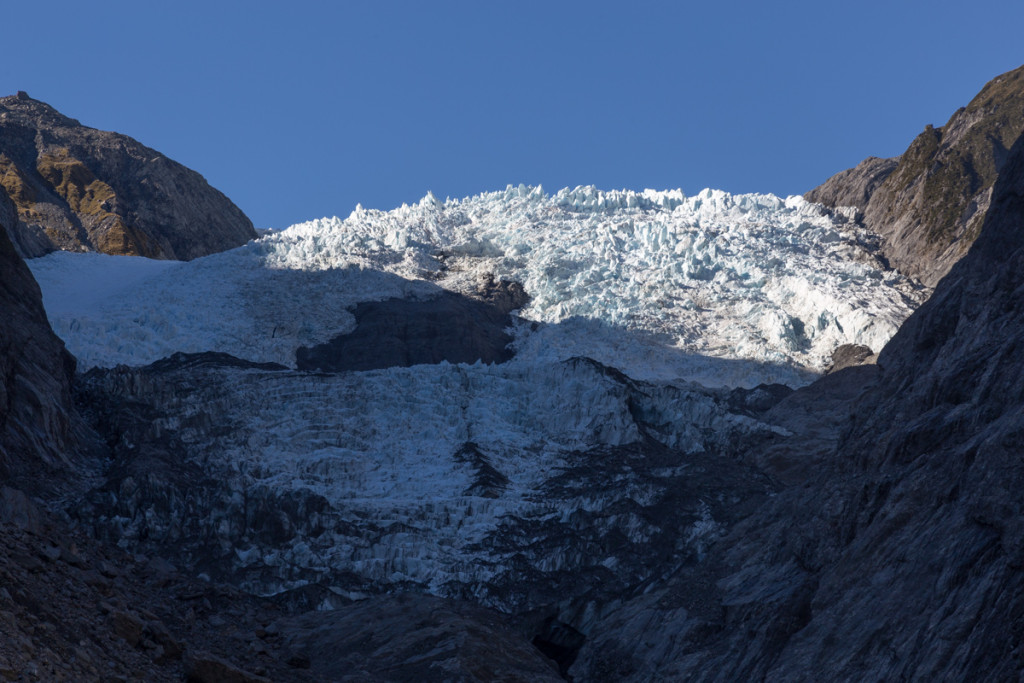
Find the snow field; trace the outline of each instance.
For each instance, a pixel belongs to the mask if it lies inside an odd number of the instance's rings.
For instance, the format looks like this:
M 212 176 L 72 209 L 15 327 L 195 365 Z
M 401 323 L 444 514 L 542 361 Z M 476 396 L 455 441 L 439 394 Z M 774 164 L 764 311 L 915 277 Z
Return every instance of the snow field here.
M 517 357 L 505 365 L 431 365 L 337 374 L 215 370 L 139 397 L 160 404 L 159 428 L 178 433 L 188 458 L 224 485 L 240 507 L 254 489 L 272 496 L 296 493 L 326 501 L 321 533 L 266 545 L 255 536 L 235 547 L 228 529 L 222 539 L 242 568 L 271 568 L 270 577 L 246 588 L 273 593 L 334 572 L 387 587 L 413 582 L 441 595 L 452 581 L 475 590 L 531 553 L 539 571 L 554 572 L 587 564 L 577 550 L 503 546 L 500 529 L 511 520 L 562 524 L 568 534 L 580 514 L 610 509 L 618 501 L 626 511 L 656 503 L 658 484 L 626 474 L 603 493 L 582 480 L 551 493 L 551 484 L 580 454 L 600 460 L 611 449 L 640 441 L 639 418 L 651 436 L 680 454 L 715 453 L 715 435 L 771 428 L 750 418 L 729 413 L 710 393 L 692 386 L 753 386 L 765 381 L 803 385 L 825 368 L 836 345 L 860 342 L 878 351 L 927 292 L 880 266 L 871 251 L 872 237 L 798 197 L 735 195 L 709 189 L 689 198 L 679 191 L 603 192 L 589 186 L 546 195 L 540 187 L 510 187 L 502 191 L 444 203 L 430 193 L 417 204 L 385 212 L 358 208 L 349 216 L 301 223 L 236 249 L 186 263 L 60 252 L 30 261 L 53 327 L 85 368 L 148 364 L 177 352 L 222 351 L 244 359 L 295 365 L 295 351 L 353 329 L 353 305 L 392 297 L 430 298 L 443 289 L 471 295 L 492 278 L 518 281 L 532 298 L 513 328 Z M 630 511 L 599 518 L 595 525 L 640 544 L 659 532 L 655 524 Z M 473 442 L 490 466 L 508 481 L 485 496 L 471 492 L 480 473 L 455 453 Z M 704 547 L 718 527 L 706 508 L 679 542 Z M 663 465 L 666 480 L 688 476 L 681 460 Z M 589 357 L 641 381 L 635 385 L 594 364 L 574 357 Z M 621 558 L 597 558 L 613 568 Z
M 825 368 L 836 345 L 859 342 L 879 351 L 925 293 L 876 263 L 861 234 L 799 197 L 736 195 L 709 190 L 687 198 L 680 191 L 604 192 L 588 187 L 546 195 L 540 187 L 509 187 L 506 191 L 442 202 L 429 193 L 420 203 L 386 212 L 358 208 L 346 219 L 321 219 L 293 226 L 235 250 L 180 264 L 125 257 L 57 253 L 29 262 L 43 290 L 52 325 L 83 367 L 146 364 L 176 352 L 223 351 L 249 360 L 278 362 L 293 367 L 295 350 L 351 330 L 355 322 L 347 309 L 358 302 L 398 297 L 428 298 L 442 288 L 471 295 L 488 277 L 520 281 L 532 299 L 520 313 L 525 320 L 546 324 L 536 330 L 522 324 L 517 331 L 518 362 L 551 361 L 579 355 L 592 357 L 640 379 L 698 381 L 720 386 L 777 381 L 800 385 Z

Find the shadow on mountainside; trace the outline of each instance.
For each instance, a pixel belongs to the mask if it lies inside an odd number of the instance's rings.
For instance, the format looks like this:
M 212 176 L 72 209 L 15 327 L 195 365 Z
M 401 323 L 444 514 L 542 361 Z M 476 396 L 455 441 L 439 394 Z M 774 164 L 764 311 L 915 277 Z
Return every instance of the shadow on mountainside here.
M 570 448 L 540 449 L 516 436 L 431 449 L 430 432 L 456 421 L 471 435 L 493 404 L 448 394 L 449 383 L 438 384 L 439 423 L 422 423 L 428 471 L 420 471 L 389 449 L 376 447 L 355 460 L 431 487 L 430 469 L 443 468 L 468 487 L 406 501 L 401 491 L 353 490 L 353 496 L 330 493 L 354 488 L 330 476 L 332 463 L 348 459 L 367 433 L 348 433 L 334 417 L 337 411 L 369 409 L 350 390 L 362 375 L 382 377 L 385 373 L 317 373 L 263 370 L 230 359 L 204 355 L 179 357 L 144 367 L 89 371 L 82 395 L 112 447 L 112 464 L 105 482 L 71 513 L 100 538 L 170 560 L 185 571 L 268 595 L 288 610 L 331 609 L 347 614 L 354 596 L 431 593 L 499 610 L 567 672 L 605 606 L 645 591 L 668 573 L 698 568 L 721 534 L 751 514 L 778 490 L 775 481 L 733 455 L 732 430 L 761 429 L 754 418 L 788 393 L 782 386 L 708 394 L 694 386 L 666 386 L 637 382 L 615 369 L 584 357 L 549 363 L 529 377 L 529 381 L 566 384 L 566 401 L 553 410 L 595 424 L 587 429 L 608 436 Z M 401 574 L 441 553 L 450 527 L 467 527 L 455 533 L 462 569 L 431 584 Z M 249 455 L 263 443 L 267 419 L 287 425 L 291 450 L 280 454 L 273 445 L 269 460 L 233 459 L 223 453 Z M 405 396 L 387 396 L 390 413 L 374 430 L 400 429 L 415 418 L 404 414 Z M 508 421 L 535 397 L 530 387 L 522 402 L 493 403 Z M 292 486 L 284 485 L 266 469 L 295 460 Z M 458 514 L 464 508 L 484 510 L 492 506 L 508 510 L 494 518 Z M 473 369 L 451 366 L 430 376 L 466 379 Z M 266 404 L 257 422 L 243 420 L 247 405 Z M 329 664 L 330 652 L 310 653 L 313 670 Z M 359 501 L 380 495 L 385 517 Z M 304 414 L 288 412 L 297 403 L 309 404 Z M 534 484 L 523 470 L 544 472 Z M 329 474 L 314 481 L 303 478 L 321 471 Z M 636 435 L 619 444 L 617 432 Z M 381 567 L 367 572 L 368 556 Z M 307 458 L 307 445 L 323 455 Z M 432 399 L 414 394 L 411 404 Z
M 1017 680 L 1024 668 L 1020 634 L 1024 632 L 1024 515 L 1019 492 L 1024 486 L 1024 363 L 1019 352 L 1024 320 L 1024 136 L 1014 143 L 993 190 L 992 204 L 976 242 L 881 353 L 866 389 L 843 400 L 829 385 L 865 368 L 842 371 L 794 393 L 772 411 L 785 410 L 794 434 L 778 462 L 814 462 L 746 520 L 730 529 L 698 572 L 680 572 L 611 613 L 590 635 L 572 672 L 583 679 L 655 680 Z M 839 438 L 830 443 L 814 436 L 814 429 L 798 424 L 831 412 L 836 416 Z M 765 445 L 754 442 L 746 452 L 756 460 Z M 707 588 L 698 595 L 691 587 L 701 580 Z
M 329 372 L 357 371 L 440 363 L 504 363 L 515 357 L 554 361 L 585 355 L 636 378 L 693 381 L 712 387 L 750 387 L 764 383 L 779 383 L 797 387 L 811 382 L 818 374 L 781 362 L 708 356 L 678 348 L 669 335 L 627 328 L 595 319 L 571 317 L 556 323 L 532 322 L 518 317 L 518 311 L 528 305 L 530 297 L 518 282 L 485 278 L 470 295 L 453 292 L 425 280 L 411 280 L 384 271 L 374 271 L 371 278 L 377 292 L 402 292 L 402 296 L 359 303 L 342 312 L 336 327 L 348 327 L 354 317 L 354 329 L 317 344 L 298 348 L 295 363 L 299 370 Z M 273 285 L 316 297 L 296 304 L 299 310 L 318 311 L 338 308 L 327 300 L 333 288 L 323 285 L 331 276 L 325 272 L 273 271 Z M 277 337 L 303 328 L 301 322 L 280 326 L 272 314 L 262 314 L 264 334 Z M 319 283 L 317 287 L 304 287 L 307 277 Z
M 435 292 L 432 298 L 413 300 L 396 298 L 357 304 L 353 311 L 357 327 L 352 332 L 338 336 L 327 342 L 310 347 L 300 347 L 296 353 L 296 365 L 299 370 L 315 370 L 331 372 L 367 370 L 439 363 L 501 363 L 513 358 L 511 329 L 516 322 L 510 311 L 520 308 L 529 301 L 519 283 L 502 282 L 501 291 L 506 294 L 499 303 L 474 298 L 442 290 Z

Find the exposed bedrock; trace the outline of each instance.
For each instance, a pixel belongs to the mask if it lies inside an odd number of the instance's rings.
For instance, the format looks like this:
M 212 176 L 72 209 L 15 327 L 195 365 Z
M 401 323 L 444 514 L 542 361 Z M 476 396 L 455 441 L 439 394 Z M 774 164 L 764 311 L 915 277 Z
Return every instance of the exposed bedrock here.
M 854 168 L 841 172 L 805 195 L 807 199 L 832 207 L 853 206 L 860 210 L 865 226 L 883 236 L 883 252 L 893 266 L 933 287 L 968 250 L 978 235 L 990 202 L 993 185 L 1008 157 L 1008 151 L 1024 130 L 1024 66 L 992 79 L 968 105 L 956 111 L 945 125 L 937 129 L 929 124 L 900 157 L 892 159 L 869 158 Z
M 528 298 L 519 283 L 490 280 L 479 291 L 479 299 L 445 291 L 439 292 L 436 297 L 424 300 L 396 299 L 358 304 L 353 311 L 356 322 L 355 330 L 313 347 L 301 347 L 296 351 L 297 369 L 335 372 L 430 364 L 446 361 L 450 363 L 502 363 L 512 358 L 512 337 L 508 331 L 515 322 L 509 313 L 528 303 Z
M 557 666 L 530 643 L 530 639 L 513 627 L 503 615 L 468 603 L 415 594 L 371 598 L 330 612 L 311 612 L 299 617 L 279 620 L 268 628 L 291 654 L 291 661 L 323 680 L 397 681 L 529 681 L 558 683 L 561 679 Z
M 1024 652 L 1024 512 L 1019 493 L 1024 484 L 1024 368 L 1019 351 L 1024 323 L 1024 142 L 1019 139 L 1008 152 L 977 242 L 880 354 L 878 365 L 843 369 L 788 397 L 767 416 L 793 433 L 747 452 L 789 485 L 720 540 L 696 576 L 682 572 L 626 603 L 591 631 L 572 672 L 585 680 L 1010 680 L 1020 677 Z M 844 401 L 836 383 L 852 388 Z M 697 577 L 704 579 L 704 591 L 693 590 Z
M 73 465 L 83 465 L 80 456 L 90 452 L 92 442 L 74 407 L 72 387 L 75 370 L 75 360 L 52 331 L 46 317 L 40 291 L 30 271 L 16 251 L 4 231 L 0 229 L 0 481 L 30 492 L 54 494 L 70 481 L 82 478 L 73 471 Z M 0 225 L 9 226 L 16 220 L 16 211 L 4 191 L 0 188 Z
M 10 196 L 17 210 L 17 220 L 4 227 L 19 253 L 25 257 L 37 257 L 54 250 L 86 251 L 186 260 L 237 247 L 257 237 L 251 222 L 236 205 L 207 183 L 201 175 L 124 135 L 89 128 L 23 93 L 0 98 L 0 185 Z

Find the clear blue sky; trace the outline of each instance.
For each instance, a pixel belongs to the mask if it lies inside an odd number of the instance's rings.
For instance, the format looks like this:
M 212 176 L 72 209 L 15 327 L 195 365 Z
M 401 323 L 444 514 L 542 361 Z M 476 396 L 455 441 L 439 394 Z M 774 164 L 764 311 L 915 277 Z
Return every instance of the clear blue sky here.
M 371 2 L 58 2 L 5 4 L 0 18 L 4 39 L 0 84 L 2 95 L 24 90 L 89 126 L 125 133 L 193 168 L 235 201 L 259 227 L 281 227 L 317 216 L 347 215 L 356 204 L 385 209 L 417 200 L 429 190 L 440 196 L 460 197 L 524 182 L 543 185 L 548 191 L 588 183 L 604 188 L 681 188 L 690 195 L 707 186 L 738 192 L 800 193 L 867 156 L 896 156 L 928 122 L 939 126 L 994 76 L 1024 63 L 1024 3 L 1019 0 L 840 2 L 604 2 L 375 1 Z

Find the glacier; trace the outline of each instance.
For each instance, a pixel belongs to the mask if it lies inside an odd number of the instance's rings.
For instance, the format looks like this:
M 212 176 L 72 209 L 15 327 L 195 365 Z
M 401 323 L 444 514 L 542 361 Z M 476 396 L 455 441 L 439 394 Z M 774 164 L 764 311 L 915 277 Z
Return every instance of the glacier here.
M 84 368 L 147 364 L 176 352 L 222 351 L 246 359 L 295 366 L 295 349 L 323 342 L 353 329 L 352 305 L 391 298 L 429 298 L 438 288 L 470 295 L 486 277 L 520 282 L 532 300 L 518 315 L 528 323 L 515 329 L 517 362 L 554 361 L 586 355 L 638 379 L 696 381 L 715 386 L 752 386 L 762 382 L 805 383 L 827 367 L 832 351 L 841 344 L 864 344 L 877 352 L 928 292 L 885 266 L 875 258 L 876 239 L 845 217 L 799 198 L 705 190 L 688 198 L 680 191 L 602 191 L 586 186 L 547 195 L 541 188 L 521 185 L 460 200 L 441 201 L 430 193 L 417 203 L 386 212 L 357 207 L 347 219 L 321 219 L 295 225 L 237 249 L 184 263 L 61 252 L 30 261 L 54 328 Z
M 864 344 L 878 351 L 929 291 L 888 268 L 877 256 L 877 240 L 848 215 L 793 197 L 719 192 L 560 190 L 521 185 L 457 201 L 433 196 L 388 212 L 357 208 L 347 217 L 304 222 L 229 251 L 186 262 L 59 252 L 30 261 L 52 325 L 78 360 L 89 405 L 116 438 L 106 483 L 91 492 L 81 517 L 120 545 L 173 556 L 180 564 L 263 595 L 321 586 L 320 607 L 379 592 L 408 589 L 464 598 L 514 614 L 546 609 L 584 633 L 615 598 L 644 587 L 655 554 L 666 571 L 700 562 L 722 530 L 775 489 L 773 482 L 729 456 L 740 439 L 782 431 L 759 418 L 792 387 L 807 383 L 827 369 L 832 352 L 842 344 Z M 356 304 L 390 299 L 427 300 L 447 291 L 472 298 L 493 281 L 517 282 L 529 297 L 509 326 L 515 355 L 504 364 L 437 364 L 332 373 L 297 371 L 296 351 L 354 330 Z M 186 356 L 216 351 L 250 363 Z M 251 363 L 278 363 L 276 371 Z
M 699 386 L 639 383 L 590 359 L 576 358 L 557 363 L 441 364 L 359 372 L 311 373 L 212 366 L 120 368 L 85 375 L 91 405 L 110 404 L 121 420 L 128 406 L 148 405 L 139 423 L 122 425 L 121 433 L 134 435 L 119 445 L 131 459 L 169 452 L 175 472 L 204 472 L 200 479 L 160 486 L 161 495 L 153 496 L 153 467 L 135 468 L 145 476 L 127 476 L 96 496 L 87 518 L 115 529 L 120 544 L 163 543 L 212 575 L 265 595 L 316 583 L 348 598 L 406 587 L 449 596 L 470 591 L 478 602 L 513 612 L 524 600 L 510 594 L 523 573 L 517 565 L 528 554 L 531 571 L 550 576 L 590 571 L 615 572 L 639 581 L 644 564 L 611 552 L 574 547 L 568 538 L 619 536 L 635 557 L 654 541 L 688 529 L 678 540 L 680 561 L 702 549 L 736 500 L 682 500 L 655 516 L 649 510 L 666 505 L 665 498 L 702 482 L 707 470 L 736 468 L 716 452 L 735 433 L 763 433 L 776 429 L 728 409 L 724 397 Z M 190 514 L 167 513 L 166 498 L 189 500 Z M 765 482 L 746 483 L 753 495 L 764 495 Z M 716 494 L 700 485 L 704 497 Z

